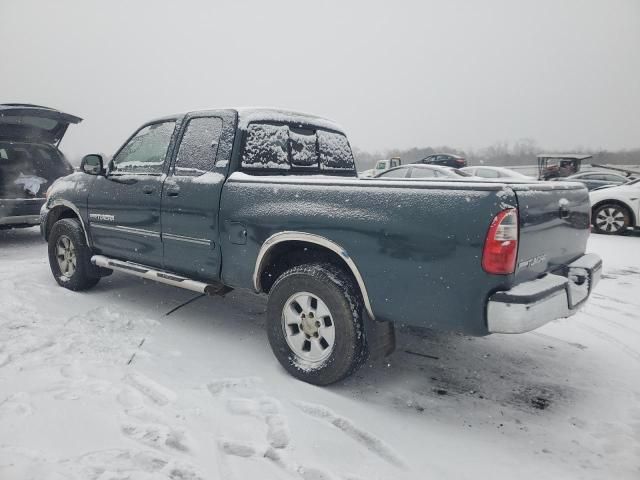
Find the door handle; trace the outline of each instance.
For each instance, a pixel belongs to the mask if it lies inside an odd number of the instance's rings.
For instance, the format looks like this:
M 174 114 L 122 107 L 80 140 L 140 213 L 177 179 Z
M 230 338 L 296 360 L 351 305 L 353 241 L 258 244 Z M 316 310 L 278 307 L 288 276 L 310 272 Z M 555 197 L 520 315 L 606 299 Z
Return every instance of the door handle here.
M 176 197 L 178 196 L 180 191 L 179 187 L 175 186 L 177 187 L 173 187 L 167 190 L 167 195 L 171 197 Z
M 144 186 L 143 186 L 142 190 L 144 194 L 152 194 L 155 190 L 154 186 L 146 185 Z

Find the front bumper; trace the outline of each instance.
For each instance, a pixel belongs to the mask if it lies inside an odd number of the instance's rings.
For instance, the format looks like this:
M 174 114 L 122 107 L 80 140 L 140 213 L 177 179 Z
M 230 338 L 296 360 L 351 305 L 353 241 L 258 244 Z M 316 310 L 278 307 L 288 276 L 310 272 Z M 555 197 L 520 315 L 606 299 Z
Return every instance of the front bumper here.
M 595 254 L 586 254 L 567 266 L 561 274 L 548 274 L 542 278 L 522 283 L 507 291 L 497 292 L 490 297 L 487 306 L 487 325 L 490 333 L 522 333 L 533 330 L 553 320 L 570 316 L 576 313 L 584 304 L 600 279 L 602 267 L 602 262 L 599 256 Z
M 36 198 L 26 198 L 24 199 L 0 199 L 0 227 L 15 226 L 38 225 L 40 221 L 40 210 L 46 199 Z

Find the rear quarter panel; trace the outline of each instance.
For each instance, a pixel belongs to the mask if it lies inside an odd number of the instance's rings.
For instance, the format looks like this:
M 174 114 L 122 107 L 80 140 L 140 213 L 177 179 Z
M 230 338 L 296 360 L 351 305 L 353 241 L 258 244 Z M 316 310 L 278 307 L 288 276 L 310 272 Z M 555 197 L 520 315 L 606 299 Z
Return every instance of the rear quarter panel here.
M 459 331 L 479 335 L 486 334 L 485 303 L 488 295 L 498 289 L 509 287 L 510 277 L 488 275 L 481 269 L 481 255 L 485 237 L 491 220 L 500 210 L 517 205 L 513 191 L 495 185 L 479 187 L 467 182 L 408 182 L 348 179 L 308 180 L 291 177 L 254 177 L 236 173 L 225 184 L 221 201 L 221 218 L 226 220 L 221 228 L 221 242 L 223 253 L 222 277 L 226 284 L 237 287 L 251 288 L 256 258 L 263 242 L 273 234 L 284 231 L 297 231 L 320 235 L 342 246 L 354 261 L 362 275 L 376 319 L 393 321 L 403 324 Z M 239 245 L 232 241 L 234 232 L 225 230 L 230 225 L 243 225 L 247 232 L 246 244 Z

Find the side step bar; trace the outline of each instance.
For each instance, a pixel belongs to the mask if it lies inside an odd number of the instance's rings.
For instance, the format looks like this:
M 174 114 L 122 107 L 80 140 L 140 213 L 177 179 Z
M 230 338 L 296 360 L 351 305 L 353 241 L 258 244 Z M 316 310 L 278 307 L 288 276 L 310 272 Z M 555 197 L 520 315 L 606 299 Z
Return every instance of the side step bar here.
M 217 282 L 212 284 L 201 282 L 158 270 L 142 265 L 131 262 L 116 260 L 100 255 L 93 255 L 91 261 L 94 265 L 105 268 L 115 270 L 162 283 L 209 295 L 223 295 L 233 290 L 232 288 Z

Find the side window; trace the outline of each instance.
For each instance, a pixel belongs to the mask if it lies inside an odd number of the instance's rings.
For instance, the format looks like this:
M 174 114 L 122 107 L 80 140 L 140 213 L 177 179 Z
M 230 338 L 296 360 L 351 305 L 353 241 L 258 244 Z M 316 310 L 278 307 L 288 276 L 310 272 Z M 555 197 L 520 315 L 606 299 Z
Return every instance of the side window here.
M 623 182 L 626 181 L 622 178 L 615 175 L 610 175 L 604 174 L 603 177 L 605 181 L 612 182 Z
M 265 124 L 250 124 L 247 129 L 246 133 L 244 150 L 241 163 L 243 168 L 252 169 L 291 169 L 288 157 L 288 146 L 289 130 L 287 126 L 277 126 Z
M 408 168 L 399 168 L 394 170 L 390 170 L 380 175 L 380 178 L 405 178 L 407 173 Z
M 344 135 L 327 131 L 317 130 L 318 141 L 318 145 L 320 157 L 320 170 L 339 171 L 343 171 L 353 170 L 355 167 L 353 156 L 347 140 Z
M 411 174 L 411 178 L 431 178 L 435 177 L 434 171 L 429 168 L 412 168 Z
M 193 118 L 189 120 L 180 144 L 175 164 L 175 175 L 197 176 L 212 170 L 213 165 L 214 166 L 223 123 L 221 118 L 215 117 L 205 117 L 201 118 Z
M 117 172 L 140 173 L 162 173 L 163 167 L 168 148 L 175 126 L 174 120 L 166 122 L 149 125 L 138 131 L 120 151 L 113 160 L 113 169 Z
M 501 174 L 497 171 L 489 169 L 483 169 L 481 168 L 476 171 L 476 175 L 477 175 L 484 178 L 499 178 Z

